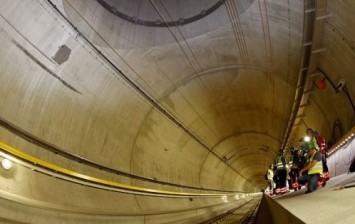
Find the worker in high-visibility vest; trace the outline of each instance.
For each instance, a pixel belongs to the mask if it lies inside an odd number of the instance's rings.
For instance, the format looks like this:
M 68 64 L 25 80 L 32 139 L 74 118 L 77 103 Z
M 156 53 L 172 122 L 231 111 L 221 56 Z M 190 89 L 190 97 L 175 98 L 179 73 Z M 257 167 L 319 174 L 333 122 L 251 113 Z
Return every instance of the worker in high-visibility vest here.
M 280 149 L 279 151 L 279 155 L 275 161 L 275 165 L 277 170 L 276 173 L 276 174 L 278 178 L 276 184 L 275 193 L 278 194 L 283 194 L 287 192 L 288 190 L 286 185 L 288 169 L 288 164 L 287 160 L 285 156 L 285 151 L 284 149 Z
M 291 147 L 290 150 L 292 156 L 289 162 L 290 166 L 290 170 L 289 175 L 291 180 L 289 185 L 291 189 L 298 190 L 299 188 L 298 179 L 299 175 L 299 171 L 302 165 L 302 159 L 300 155 L 300 150 L 294 147 Z
M 314 131 L 314 136 L 316 137 L 318 144 L 320 148 L 320 152 L 322 156 L 323 174 L 324 178 L 327 180 L 329 180 L 330 176 L 329 174 L 329 170 L 327 164 L 327 152 L 328 146 L 326 140 L 324 136 L 319 135 L 317 131 Z
M 270 165 L 270 166 L 266 174 L 265 175 L 265 176 L 267 180 L 269 185 L 269 189 L 270 195 L 273 195 L 274 187 L 274 183 L 273 178 L 274 176 L 273 165 Z
M 320 150 L 320 148 L 318 144 L 318 142 L 315 136 L 314 137 L 314 133 L 313 129 L 309 128 L 306 131 L 306 135 L 308 136 L 304 137 L 305 147 L 307 151 L 311 151 L 309 150 L 314 149 L 318 151 Z
M 304 184 L 308 183 L 308 188 L 306 192 L 307 193 L 309 193 L 315 191 L 318 187 L 318 180 L 322 174 L 323 173 L 322 158 L 321 153 L 314 148 L 313 148 L 308 152 L 309 156 L 308 159 L 308 163 L 305 167 L 300 170 L 300 176 L 298 180 L 301 185 L 306 185 Z M 303 175 L 301 174 L 306 171 L 308 171 L 307 174 Z

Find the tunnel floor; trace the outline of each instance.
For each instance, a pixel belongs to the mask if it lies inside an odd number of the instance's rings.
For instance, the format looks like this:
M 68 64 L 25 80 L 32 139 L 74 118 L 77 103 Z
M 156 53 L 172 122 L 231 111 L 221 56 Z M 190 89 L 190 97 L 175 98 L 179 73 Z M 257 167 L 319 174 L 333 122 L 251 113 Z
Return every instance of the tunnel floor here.
M 259 205 L 261 201 L 261 196 L 255 196 L 255 197 L 247 201 L 243 204 L 237 207 L 208 220 L 201 223 L 200 224 L 236 224 L 236 223 L 243 224 L 247 224 L 254 223 L 254 220 L 258 210 Z
M 334 177 L 329 180 L 324 188 L 321 188 L 314 192 L 309 194 L 305 194 L 306 189 L 286 194 L 285 195 L 272 197 L 280 205 L 305 223 L 323 224 L 332 223 L 355 223 L 355 205 L 354 201 L 355 189 L 355 173 L 350 174 L 345 174 Z

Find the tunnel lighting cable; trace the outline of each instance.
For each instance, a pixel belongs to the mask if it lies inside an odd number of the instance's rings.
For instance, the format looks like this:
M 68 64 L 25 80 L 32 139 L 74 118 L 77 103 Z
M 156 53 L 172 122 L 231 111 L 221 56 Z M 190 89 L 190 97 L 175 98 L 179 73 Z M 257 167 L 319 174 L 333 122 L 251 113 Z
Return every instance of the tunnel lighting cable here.
M 236 41 L 240 56 L 241 56 L 242 64 L 243 65 L 245 70 L 248 77 L 252 77 L 249 54 L 247 48 L 241 24 L 239 17 L 238 12 L 236 5 L 233 1 L 229 1 L 229 0 L 225 2 L 226 10 L 228 14 L 230 22 L 231 22 L 231 27 L 234 34 L 235 40 Z M 272 114 L 272 110 L 270 110 L 270 117 Z M 270 74 L 270 71 L 269 73 L 270 68 L 268 68 L 268 74 Z M 269 143 L 269 137 L 268 139 L 268 145 Z
M 177 187 L 194 189 L 199 190 L 213 191 L 224 192 L 236 192 L 232 191 L 215 189 L 185 185 L 168 182 L 158 180 L 153 178 L 149 178 L 113 169 L 97 163 L 86 159 L 74 154 L 66 152 L 60 149 L 50 146 L 42 141 L 37 139 L 36 137 L 30 136 L 11 124 L 0 117 L 0 124 L 7 129 L 11 129 L 10 131 L 20 136 L 20 137 L 25 136 L 24 139 L 29 140 L 33 143 L 33 141 L 37 145 L 50 151 L 65 157 L 93 167 L 120 175 L 129 177 L 135 179 L 151 182 L 157 184 L 168 185 Z M 72 5 L 68 1 L 68 3 L 72 8 L 87 24 L 105 43 L 127 66 L 131 68 L 134 73 L 139 77 L 147 84 L 141 76 L 119 55 L 95 29 L 82 17 Z M 40 3 L 40 4 L 48 13 L 48 10 Z M 167 76 L 167 78 L 171 83 L 173 82 Z M 137 95 L 138 97 L 137 91 L 133 89 Z M 141 45 L 139 47 L 144 49 Z M 155 93 L 157 92 L 151 88 Z M 190 104 L 187 100 L 186 98 L 187 103 Z M 186 97 L 181 94 L 184 98 Z M 126 85 L 125 83 L 122 84 Z
M 37 170 L 47 174 L 58 178 L 85 185 L 102 189 L 109 190 L 118 191 L 116 192 L 135 194 L 152 196 L 167 197 L 214 197 L 231 196 L 235 197 L 236 193 L 228 193 L 230 194 L 222 193 L 204 193 L 184 192 L 161 190 L 153 189 L 130 185 L 125 184 L 94 177 L 79 173 L 56 165 L 42 160 L 25 153 L 6 144 L 0 141 L 0 155 L 6 159 L 23 165 L 33 170 Z M 242 199 L 246 194 L 241 194 Z
M 199 70 L 200 71 L 198 71 L 194 69 L 196 76 L 200 82 L 201 84 L 205 89 L 210 98 L 213 97 L 210 93 L 209 89 L 201 78 L 201 74 L 205 73 L 206 72 L 202 67 L 190 45 L 187 41 L 178 25 L 176 24 L 174 25 L 177 27 L 173 30 L 177 30 L 186 46 L 188 47 L 188 49 L 196 63 Z M 193 69 L 193 65 L 192 63 L 177 37 L 170 26 L 169 25 L 167 21 L 164 17 L 162 12 L 161 12 L 156 4 L 153 0 L 150 0 L 150 2 L 161 19 L 166 25 L 170 33 L 173 37 L 176 43 L 177 43 L 192 67 Z M 196 114 L 203 122 L 206 126 L 217 139 L 219 139 L 219 137 L 203 118 L 201 116 L 194 107 L 189 101 L 181 92 L 176 86 L 170 79 L 171 78 L 167 77 L 168 79 L 175 88 L 185 100 Z M 173 17 L 169 10 L 167 6 L 163 1 L 159 0 L 160 5 L 162 5 L 166 13 L 172 22 L 173 21 L 174 21 Z M 232 130 L 229 123 L 223 114 L 220 114 L 220 116 L 224 121 L 226 126 Z M 211 85 L 208 79 L 205 81 L 210 85 Z M 222 4 L 223 3 L 227 0 L 223 0 Z M 211 150 L 214 150 L 214 147 L 212 147 Z M 245 177 L 241 175 L 241 176 L 245 178 Z
M 95 50 L 98 55 L 103 59 L 134 89 L 149 102 L 153 106 L 160 112 L 164 115 L 176 125 L 180 128 L 188 135 L 202 146 L 223 163 L 227 165 L 231 169 L 242 177 L 248 182 L 253 185 L 254 184 L 237 170 L 227 163 L 223 161 L 223 160 L 217 153 L 213 151 L 201 140 L 186 127 L 158 103 L 152 98 L 142 89 L 134 82 L 120 69 L 104 54 L 77 28 L 58 8 L 51 0 L 46 0 L 49 4 L 54 10 L 56 12 L 63 18 L 66 23 L 70 25 L 75 32 L 94 50 Z
M 239 46 L 238 47 L 240 51 L 239 51 L 241 55 L 243 64 L 247 75 L 248 81 L 253 81 L 252 79 L 252 75 L 250 57 L 248 51 L 247 46 L 244 35 L 241 21 L 239 15 L 238 11 L 237 6 L 234 0 L 229 0 L 224 3 L 227 5 L 228 1 L 229 1 L 230 7 L 229 5 L 230 12 L 233 18 L 234 23 L 232 21 L 232 28 L 234 24 L 234 31 L 236 38 L 239 42 Z
M 148 84 L 136 70 L 118 53 L 117 52 L 104 38 L 101 34 L 97 32 L 93 26 L 77 11 L 71 3 L 67 1 L 67 2 L 70 6 L 85 23 L 94 31 L 96 35 L 100 37 L 101 39 L 107 46 L 110 49 L 129 67 L 150 89 L 152 91 L 157 95 L 158 95 L 156 91 L 152 88 Z M 216 134 L 213 131 L 208 125 L 206 121 L 199 115 L 193 106 L 188 100 L 182 93 L 181 91 L 173 81 L 166 74 L 161 68 L 157 62 L 153 60 L 152 63 L 156 65 L 161 71 L 164 75 L 165 77 L 181 96 L 187 103 L 202 121 L 203 121 L 213 134 L 218 138 Z M 176 28 L 179 32 L 186 45 L 187 45 L 190 50 L 191 53 L 195 59 L 198 66 L 201 71 L 202 72 L 196 73 L 196 77 L 200 80 L 201 83 L 205 88 L 208 93 L 208 89 L 206 86 L 200 78 L 200 76 L 206 73 L 202 68 L 190 46 L 186 40 L 178 26 L 178 24 L 175 24 Z M 148 51 L 145 47 L 133 42 L 132 40 L 128 39 L 127 39 L 139 48 L 141 48 L 146 51 L 149 56 L 150 54 Z M 172 21 L 174 21 L 174 20 L 169 12 L 166 8 L 166 6 L 164 3 L 160 1 L 160 2 L 164 7 Z M 229 124 L 226 120 L 221 114 L 222 118 L 224 119 L 227 126 L 229 126 Z M 160 99 L 166 98 L 164 97 L 168 94 L 161 96 Z M 179 118 L 182 119 L 186 122 L 186 121 L 183 117 Z M 165 24 L 167 25 L 165 26 L 169 28 L 169 24 Z M 227 1 L 225 0 L 224 0 L 219 4 L 223 4 L 223 1 Z M 176 37 L 172 32 L 170 33 L 175 37 Z M 167 22 L 162 19 L 164 23 Z M 181 45 L 180 48 L 183 50 Z M 177 114 L 181 116 L 178 112 Z M 184 56 L 187 57 L 187 55 Z M 180 122 L 183 123 L 185 122 Z
M 284 102 L 284 106 L 283 108 L 284 114 L 287 114 L 287 100 L 289 93 L 289 87 L 290 85 L 288 84 L 290 80 L 290 70 L 291 52 L 291 19 L 290 4 L 290 0 L 288 0 L 288 37 L 288 44 L 287 69 L 286 87 L 286 91 Z M 280 129 L 282 135 L 282 126 Z
M 196 74 L 198 74 L 203 71 L 202 67 L 199 62 L 197 58 L 192 49 L 184 37 L 180 29 L 176 23 L 174 22 L 176 27 L 175 28 L 180 35 L 183 41 L 188 48 L 193 58 L 196 63 L 198 68 L 201 71 L 196 71 L 198 70 L 194 68 L 192 61 L 188 56 L 187 53 L 180 43 L 180 42 L 177 37 L 172 30 L 171 25 L 169 25 L 169 23 L 164 17 L 162 14 L 154 1 L 155 0 L 150 0 L 150 2 L 162 20 L 165 25 L 166 23 L 166 25 L 169 30 L 175 41 L 183 52 L 185 57 L 186 57 L 190 64 Z M 173 18 L 167 7 L 163 1 L 159 0 L 160 3 L 163 7 L 168 16 L 172 21 L 173 19 Z
M 317 67 L 317 72 L 321 73 L 331 85 L 334 91 L 338 90 L 337 89 L 336 85 L 333 82 L 329 77 L 322 69 L 318 68 Z M 346 88 L 345 88 L 343 92 L 344 92 L 349 102 L 351 107 L 352 107 L 353 113 L 355 113 L 355 106 L 350 94 Z
M 177 24 L 174 28 L 175 31 L 176 29 L 180 36 L 187 47 L 193 58 L 191 60 L 190 58 L 180 42 L 175 34 L 165 18 L 164 18 L 163 14 L 159 9 L 154 0 L 150 0 L 150 2 L 161 19 L 168 29 L 170 33 L 181 50 L 192 68 L 201 84 L 205 89 L 210 98 L 212 97 L 209 90 L 206 86 L 204 82 L 200 77 L 200 76 L 204 71 L 197 58 L 191 47 L 185 38 L 182 32 L 178 26 Z M 170 79 L 171 78 L 167 77 L 168 79 L 171 83 L 184 99 L 191 108 L 206 126 L 214 136 L 218 139 L 219 139 L 219 137 L 217 133 L 209 126 L 205 119 L 204 120 L 198 111 L 197 111 L 193 105 L 182 93 Z M 171 21 L 175 21 L 174 20 L 165 3 L 160 0 L 159 1 Z M 195 61 L 197 65 L 197 70 L 194 66 L 193 61 Z M 229 126 L 228 122 L 226 122 L 226 125 Z
M 231 22 L 232 29 L 242 58 L 242 62 L 245 67 L 250 67 L 250 60 L 244 36 L 236 5 L 234 1 L 226 1 L 225 3 L 229 18 Z M 274 78 L 272 78 L 272 69 L 271 65 L 272 65 L 271 55 L 272 47 L 271 49 L 270 35 L 268 17 L 265 1 L 264 3 L 265 15 L 264 17 L 261 10 L 260 0 L 259 2 L 259 6 L 262 23 L 262 25 L 264 36 L 265 48 L 267 59 L 268 64 L 267 73 L 267 79 L 270 80 L 270 85 L 267 86 L 272 88 L 271 95 L 272 101 L 271 108 L 269 116 L 269 130 L 271 130 L 270 126 L 273 126 L 273 122 L 274 100 Z M 247 74 L 251 75 L 250 69 L 248 69 Z M 269 138 L 267 138 L 267 143 L 269 146 Z
M 225 2 L 225 3 L 227 10 L 231 23 L 232 28 L 236 39 L 239 50 L 240 55 L 242 59 L 242 64 L 247 68 L 249 67 L 250 63 L 245 41 L 244 38 L 242 29 L 238 13 L 234 4 L 233 6 L 234 0 L 229 0 Z M 249 74 L 250 76 L 250 73 L 249 69 L 246 69 L 248 75 Z
M 266 90 L 269 90 L 270 96 L 272 100 L 271 101 L 271 109 L 269 114 L 268 133 L 273 129 L 273 124 L 274 120 L 273 116 L 275 103 L 274 96 L 275 89 L 274 86 L 275 80 L 273 71 L 272 66 L 273 63 L 272 58 L 272 48 L 270 38 L 270 30 L 267 10 L 266 3 L 264 0 L 258 0 L 259 5 L 259 9 L 261 20 L 264 39 L 265 53 L 267 64 L 267 72 L 268 70 L 267 80 L 268 82 Z M 269 145 L 269 139 L 270 141 L 269 137 L 267 140 L 267 144 Z
M 243 32 L 236 5 L 234 1 L 226 1 L 225 4 L 231 24 L 232 30 L 234 34 L 237 45 L 242 59 L 242 63 L 243 65 L 246 69 L 247 75 L 248 73 L 250 78 L 251 76 L 250 64 L 250 60 Z M 271 124 L 273 123 L 272 121 L 273 107 L 274 101 L 273 101 L 270 112 L 270 116 Z M 270 76 L 270 68 L 271 64 L 269 62 L 268 69 L 268 80 Z M 265 47 L 269 46 L 269 49 L 271 49 L 271 43 L 269 42 L 268 41 L 269 45 L 266 45 L 266 38 L 265 41 Z M 272 99 L 274 99 L 274 94 L 272 94 Z M 269 145 L 269 139 L 268 137 L 267 142 Z M 271 52 L 271 50 L 267 51 L 267 47 L 266 49 L 267 52 Z M 264 31 L 264 27 L 263 25 L 263 29 Z M 267 17 L 267 12 L 266 15 Z M 268 23 L 267 26 L 268 28 Z M 265 31 L 264 34 L 265 36 Z
M 251 76 L 248 77 L 252 77 L 251 75 L 252 75 L 250 67 L 251 67 L 250 57 L 248 51 L 247 46 L 244 35 L 241 21 L 239 15 L 238 11 L 237 6 L 234 0 L 229 0 L 232 6 L 232 11 L 235 15 L 236 20 L 235 21 L 235 25 L 237 28 L 239 27 L 237 34 L 239 36 L 239 40 L 241 40 L 244 52 L 244 56 L 246 60 L 246 70 L 249 75 Z
M 184 37 L 181 31 L 177 25 L 176 29 L 180 35 L 183 40 L 185 44 L 188 48 L 196 63 L 200 72 L 196 70 L 193 64 L 191 59 L 188 57 L 187 53 L 174 33 L 172 29 L 154 1 L 155 0 L 150 0 L 150 2 L 158 14 L 161 19 L 166 25 L 170 33 L 184 54 L 185 58 L 187 59 L 202 85 L 205 89 L 208 94 L 212 97 L 208 89 L 201 78 L 199 74 L 203 73 L 204 72 L 197 58 L 192 49 Z M 201 116 L 193 106 L 187 99 L 180 91 L 178 88 L 176 88 L 179 92 L 180 94 L 190 106 L 192 109 L 203 122 L 206 126 L 217 139 L 219 139 L 218 135 L 214 132 L 212 128 L 210 128 L 208 124 Z M 230 168 L 246 180 L 251 184 L 253 185 L 253 183 L 247 178 L 231 166 L 219 156 L 216 154 L 214 154 L 218 159 L 224 163 Z M 159 1 L 168 15 L 172 21 L 174 20 L 166 5 L 160 0 Z M 251 69 L 250 62 L 245 65 L 244 63 L 244 65 L 246 68 L 248 72 Z M 213 148 L 208 148 L 209 152 L 211 152 L 212 154 Z M 173 82 L 171 82 L 169 78 L 169 80 L 173 86 L 175 86 Z M 227 126 L 229 126 L 230 127 L 228 122 L 226 122 Z M 222 116 L 224 115 L 220 115 L 225 119 L 223 120 L 227 120 Z M 244 40 L 243 38 L 240 39 Z M 245 41 L 244 44 L 245 46 Z
M 122 57 L 121 56 L 101 35 L 101 34 L 97 32 L 81 14 L 73 7 L 71 3 L 67 1 L 67 2 L 70 6 L 77 14 L 82 20 L 86 22 L 86 23 L 102 40 L 124 63 L 149 87 L 151 91 L 152 91 L 157 95 L 158 95 L 156 91 L 152 88 L 150 86 L 134 68 Z M 165 72 L 161 70 L 160 66 L 153 60 L 152 63 L 156 65 L 162 72 L 165 76 L 165 77 L 176 90 L 178 91 L 182 98 L 183 98 L 196 114 L 205 124 L 216 137 L 218 138 L 218 137 L 208 125 L 207 123 L 200 115 L 193 106 L 182 93 L 180 90 L 169 77 L 165 73 Z M 201 74 L 205 73 L 202 68 L 190 46 L 183 35 L 181 31 L 177 26 L 179 24 L 175 24 L 176 28 L 179 32 L 182 38 L 189 49 L 194 58 L 201 72 L 196 73 L 198 72 L 193 68 L 193 64 L 189 61 L 192 67 L 196 74 L 196 78 L 197 76 L 201 82 L 201 83 L 205 88 L 208 93 L 208 89 L 200 78 Z M 190 60 L 187 55 L 187 54 L 180 44 L 177 40 L 177 38 L 170 29 L 170 32 L 175 39 L 179 46 L 182 50 L 187 60 Z M 138 48 L 141 48 L 148 52 L 149 51 L 142 46 L 135 43 L 133 44 L 136 46 L 138 46 Z M 165 9 L 169 15 L 171 19 L 171 21 L 175 21 L 174 20 L 171 15 L 167 9 Z M 160 1 L 162 5 L 166 8 L 164 3 Z M 166 21 L 162 18 L 161 18 L 165 25 Z M 166 27 L 170 28 L 169 24 L 166 24 Z M 181 117 L 185 122 L 186 124 L 186 120 L 182 117 Z M 162 96 L 161 99 L 165 97 L 166 96 Z M 219 3 L 223 5 L 223 2 Z M 228 121 L 226 124 L 229 125 Z M 128 40 L 131 41 L 132 43 L 132 40 Z M 165 108 L 164 106 L 161 107 Z M 225 1 L 227 0 L 222 0 Z M 149 52 L 148 55 L 150 54 Z
M 177 24 L 174 28 L 180 35 L 180 36 L 187 47 L 193 58 L 191 59 L 188 55 L 187 50 L 185 50 L 172 29 L 172 28 L 168 23 L 163 14 L 159 9 L 154 0 L 150 0 L 150 2 L 153 7 L 161 19 L 168 29 L 170 33 L 181 50 L 201 84 L 205 89 L 210 98 L 211 97 L 212 97 L 210 93 L 209 94 L 209 90 L 204 83 L 200 76 L 204 71 L 191 47 L 188 43 L 180 29 Z M 214 136 L 219 140 L 219 136 L 215 132 L 208 124 L 205 119 L 203 119 L 199 112 L 198 112 L 190 101 L 184 96 L 180 90 L 168 76 L 166 76 L 169 81 L 180 94 L 182 97 L 195 113 L 198 117 L 206 126 Z M 175 21 L 174 20 L 165 3 L 160 0 L 159 1 L 171 21 Z M 195 62 L 197 66 L 197 70 L 195 67 L 193 61 L 195 61 Z
M 247 74 L 249 74 L 249 64 L 249 57 L 247 54 L 246 44 L 244 40 L 243 36 L 244 35 L 239 35 L 240 32 L 242 34 L 242 29 L 240 23 L 239 17 L 237 12 L 234 11 L 237 11 L 233 9 L 233 5 L 230 2 L 230 0 L 226 0 L 225 4 L 227 11 L 231 24 L 232 30 L 234 34 L 241 58 L 243 66 L 246 68 Z

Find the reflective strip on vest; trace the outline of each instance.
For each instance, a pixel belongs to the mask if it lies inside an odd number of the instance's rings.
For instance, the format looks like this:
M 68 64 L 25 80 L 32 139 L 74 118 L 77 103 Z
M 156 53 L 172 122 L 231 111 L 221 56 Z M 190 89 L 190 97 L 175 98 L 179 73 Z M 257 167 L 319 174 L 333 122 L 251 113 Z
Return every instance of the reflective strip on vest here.
M 277 160 L 277 170 L 285 169 L 284 164 L 282 162 L 282 156 L 279 156 Z
M 323 173 L 323 169 L 322 162 L 321 160 L 319 161 L 310 169 L 309 169 L 308 173 L 309 175 L 314 174 L 321 174 Z M 314 153 L 314 155 L 309 159 L 311 159 L 310 162 L 314 161 L 313 160 L 313 158 L 316 153 Z
M 312 140 L 315 147 L 318 152 L 320 149 L 316 138 L 314 137 L 313 136 Z

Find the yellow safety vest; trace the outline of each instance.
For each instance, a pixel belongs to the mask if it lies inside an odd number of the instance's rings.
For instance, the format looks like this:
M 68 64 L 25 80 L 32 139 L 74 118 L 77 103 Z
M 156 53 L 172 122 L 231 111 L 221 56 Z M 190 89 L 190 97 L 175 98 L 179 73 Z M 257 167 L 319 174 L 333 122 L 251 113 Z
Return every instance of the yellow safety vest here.
M 309 169 L 308 173 L 309 175 L 314 174 L 321 174 L 323 173 L 323 169 L 322 162 L 321 160 L 319 161 L 310 169 Z M 313 161 L 313 157 L 314 157 L 316 153 L 314 153 L 312 157 L 310 159 L 309 163 Z
M 284 156 L 279 156 L 277 159 L 277 165 L 276 163 L 277 169 L 277 170 L 286 169 L 286 168 L 282 162 L 282 157 Z
M 313 149 L 317 149 L 315 150 L 319 151 L 319 146 L 315 137 L 311 137 L 313 138 L 307 143 L 306 144 L 306 149 L 309 151 Z
M 274 173 L 271 169 L 268 169 L 267 176 L 268 179 L 271 180 L 273 179 Z

